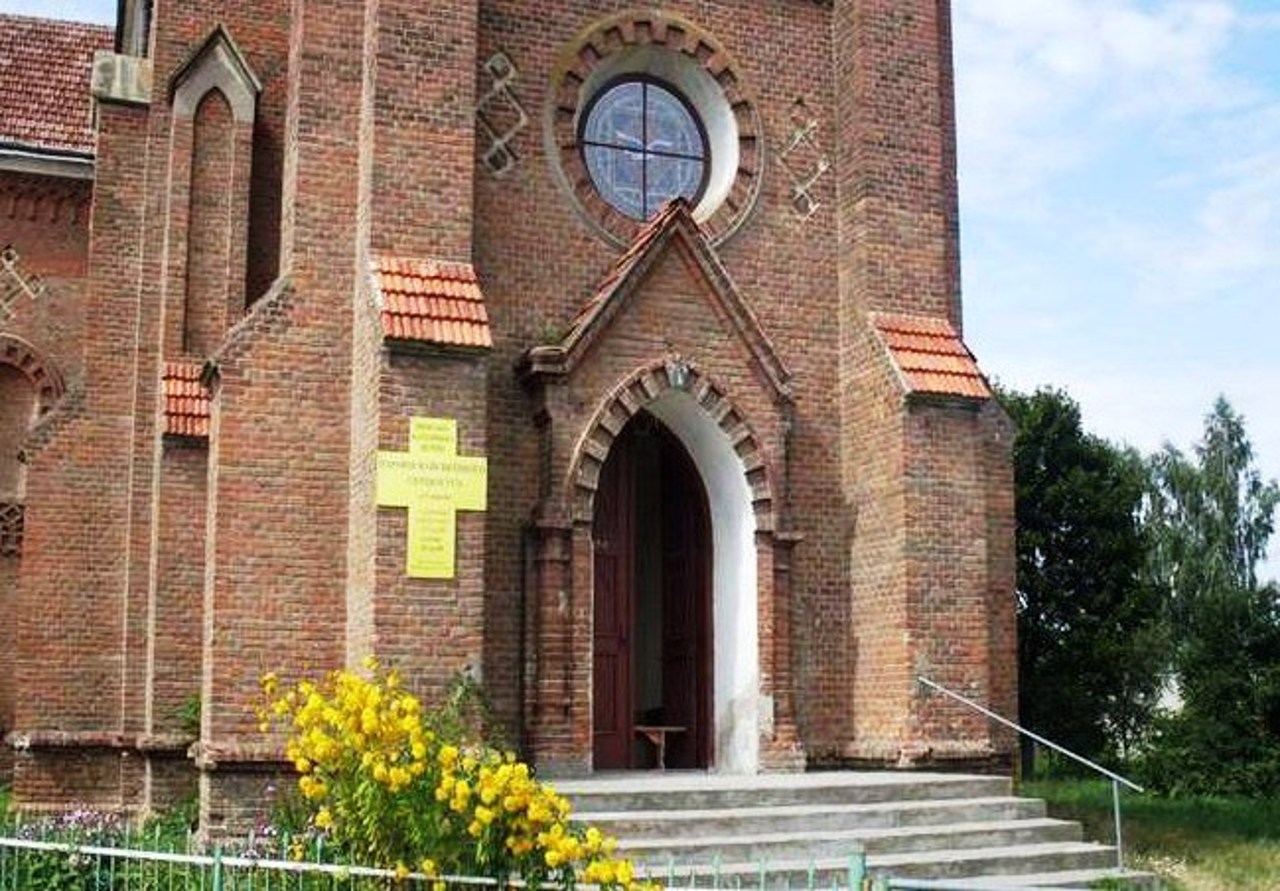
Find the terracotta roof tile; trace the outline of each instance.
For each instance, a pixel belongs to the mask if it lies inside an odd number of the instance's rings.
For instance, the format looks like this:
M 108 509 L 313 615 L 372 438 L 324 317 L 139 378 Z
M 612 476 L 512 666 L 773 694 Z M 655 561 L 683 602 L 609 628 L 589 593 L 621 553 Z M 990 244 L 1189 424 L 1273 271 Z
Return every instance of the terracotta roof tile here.
M 202 364 L 197 362 L 165 362 L 162 382 L 164 396 L 165 434 L 193 437 L 208 437 L 210 420 L 210 395 L 201 382 Z
M 0 144 L 61 153 L 93 154 L 95 146 L 91 117 L 90 81 L 92 60 L 95 50 L 112 48 L 114 31 L 108 27 L 22 16 L 0 15 Z
M 974 357 L 951 324 L 946 319 L 895 314 L 871 313 L 871 320 L 877 334 L 899 371 L 909 391 L 913 392 L 981 399 L 991 398 L 992 393 Z
M 433 343 L 451 346 L 488 348 L 492 346 L 492 336 L 484 300 L 474 268 L 470 264 L 381 256 L 373 261 L 374 281 L 379 293 L 384 336 L 390 339 Z

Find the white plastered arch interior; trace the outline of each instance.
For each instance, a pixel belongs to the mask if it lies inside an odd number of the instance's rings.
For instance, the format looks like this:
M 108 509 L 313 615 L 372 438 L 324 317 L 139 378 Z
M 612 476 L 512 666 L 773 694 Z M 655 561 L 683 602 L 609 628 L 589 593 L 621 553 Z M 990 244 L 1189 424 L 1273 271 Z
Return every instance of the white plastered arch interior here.
M 727 773 L 755 773 L 759 770 L 760 694 L 757 557 L 755 540 L 756 522 L 751 493 L 743 464 L 726 433 L 687 392 L 670 388 L 645 407 L 678 437 L 691 456 L 706 487 L 711 517 L 713 549 L 713 682 L 714 764 L 717 771 Z

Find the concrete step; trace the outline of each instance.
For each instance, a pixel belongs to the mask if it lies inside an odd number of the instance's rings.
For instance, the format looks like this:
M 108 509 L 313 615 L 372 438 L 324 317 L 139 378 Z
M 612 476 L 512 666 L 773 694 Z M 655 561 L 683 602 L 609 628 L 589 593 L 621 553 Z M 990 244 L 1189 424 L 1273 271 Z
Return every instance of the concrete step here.
M 1100 881 L 1123 882 L 1130 891 L 1159 891 L 1161 886 L 1157 877 L 1149 873 L 1113 868 L 1080 869 L 1007 876 L 993 876 L 977 879 L 966 879 L 952 884 L 952 889 L 967 891 L 1014 891 L 1020 889 L 1039 891 L 1066 891 L 1095 888 Z M 918 891 L 950 891 L 947 880 L 939 880 L 934 883 L 922 884 Z
M 1043 843 L 954 850 L 896 853 L 868 857 L 868 868 L 894 876 L 929 878 L 1008 876 L 1092 868 L 1106 868 L 1115 864 L 1115 850 L 1105 845 L 1076 841 L 1056 841 Z
M 1018 887 L 1022 876 L 1083 874 L 1092 869 L 1105 876 L 1114 862 L 1114 852 L 1103 846 L 1077 842 L 1052 842 L 1048 843 L 973 849 L 914 852 L 868 857 L 867 875 L 883 874 L 909 882 L 913 878 L 944 882 L 949 879 L 968 887 L 989 885 L 1001 877 L 1013 883 L 994 886 L 1005 890 Z M 848 888 L 852 861 L 848 858 L 777 860 L 766 865 L 745 863 L 661 868 L 651 865 L 638 870 L 641 876 L 662 882 L 671 888 L 711 887 L 728 888 Z
M 958 774 L 877 771 L 873 772 L 826 772 L 741 776 L 698 773 L 632 773 L 554 782 L 555 789 L 572 799 L 577 816 L 590 821 L 593 813 L 602 812 L 698 809 L 707 810 L 772 806 L 834 804 L 866 804 L 879 802 L 1010 796 L 1012 783 L 1008 778 Z
M 1046 818 L 1043 802 L 1012 797 L 1008 778 L 937 773 L 861 772 L 744 776 L 654 772 L 604 776 L 555 784 L 573 801 L 576 816 L 620 838 L 619 853 L 635 860 L 640 874 L 679 887 L 847 887 L 852 869 L 865 861 L 868 872 L 906 881 L 939 882 L 962 880 L 971 888 L 1065 888 L 1115 876 L 1114 848 L 1082 842 L 1079 824 Z
M 1005 796 L 995 797 L 844 804 L 788 805 L 721 809 L 691 809 L 597 812 L 579 816 L 616 837 L 636 840 L 686 836 L 701 833 L 716 835 L 798 832 L 817 833 L 851 829 L 938 825 L 1038 818 L 1046 816 L 1043 801 Z
M 754 863 L 793 858 L 798 854 L 815 859 L 843 859 L 862 850 L 869 856 L 951 849 L 967 849 L 1051 842 L 1072 842 L 1081 840 L 1080 824 L 1044 818 L 1033 819 L 925 826 L 853 829 L 820 833 L 802 832 L 785 832 L 751 835 L 699 835 L 640 841 L 625 839 L 619 844 L 619 853 L 638 862 L 664 865 L 671 859 L 682 865 L 721 863 Z

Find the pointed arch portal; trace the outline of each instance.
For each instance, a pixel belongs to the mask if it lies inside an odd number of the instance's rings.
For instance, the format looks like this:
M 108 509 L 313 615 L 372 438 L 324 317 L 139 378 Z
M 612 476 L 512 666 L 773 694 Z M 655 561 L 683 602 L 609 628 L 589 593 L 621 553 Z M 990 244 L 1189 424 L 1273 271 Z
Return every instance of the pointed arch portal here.
M 652 766 L 652 748 L 634 732 L 638 724 L 679 728 L 667 740 L 666 767 L 716 769 L 729 772 L 754 772 L 758 767 L 759 683 L 755 517 L 744 468 L 727 435 L 687 393 L 670 389 L 627 423 L 613 444 L 600 476 L 593 514 L 593 764 L 597 770 Z

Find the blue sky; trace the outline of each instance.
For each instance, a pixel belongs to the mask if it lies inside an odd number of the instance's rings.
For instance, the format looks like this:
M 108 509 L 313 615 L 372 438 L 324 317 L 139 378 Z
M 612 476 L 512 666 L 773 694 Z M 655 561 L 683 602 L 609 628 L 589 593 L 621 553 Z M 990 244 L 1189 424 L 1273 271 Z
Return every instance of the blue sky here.
M 1280 478 L 1280 0 L 954 0 L 966 339 L 989 375 L 1023 390 L 1047 383 L 1063 388 L 1081 403 L 1087 428 L 1149 452 L 1167 441 L 1188 450 L 1215 396 L 1223 392 L 1246 418 L 1258 462 L 1267 476 Z M 0 10 L 112 23 L 116 0 L 0 0 Z M 1271 576 L 1280 572 L 1280 539 L 1272 545 Z

